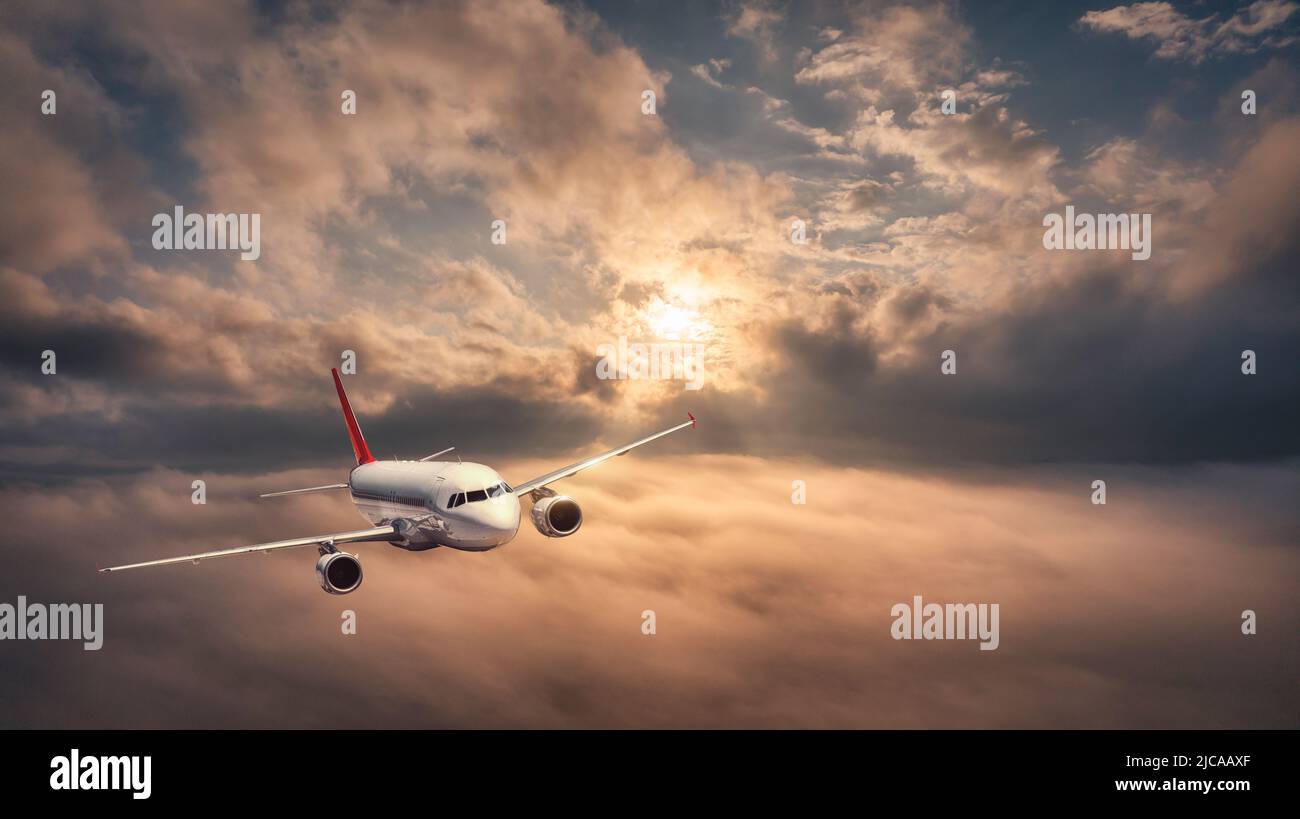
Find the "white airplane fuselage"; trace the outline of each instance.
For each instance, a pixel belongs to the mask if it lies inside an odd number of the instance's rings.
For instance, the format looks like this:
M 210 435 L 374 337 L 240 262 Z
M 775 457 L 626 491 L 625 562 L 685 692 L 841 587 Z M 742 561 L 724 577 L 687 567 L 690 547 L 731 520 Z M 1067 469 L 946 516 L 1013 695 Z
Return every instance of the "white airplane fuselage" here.
M 410 550 L 421 550 L 440 545 L 467 551 L 486 551 L 510 542 L 517 534 L 521 519 L 520 500 L 496 471 L 482 464 L 434 461 L 373 461 L 355 467 L 350 474 L 349 482 L 352 499 L 359 513 L 373 525 L 397 524 L 404 527 L 408 542 L 397 544 Z

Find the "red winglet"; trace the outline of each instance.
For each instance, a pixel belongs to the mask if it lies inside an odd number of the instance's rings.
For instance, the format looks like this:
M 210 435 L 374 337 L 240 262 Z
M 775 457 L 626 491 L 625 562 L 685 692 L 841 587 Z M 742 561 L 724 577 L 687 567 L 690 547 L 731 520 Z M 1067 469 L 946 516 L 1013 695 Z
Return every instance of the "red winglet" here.
M 353 450 L 358 466 L 375 461 L 365 441 L 354 414 L 341 381 L 337 368 L 332 368 L 331 371 L 341 405 Z
M 691 423 L 693 429 L 696 428 L 696 419 L 694 415 L 688 411 L 688 418 L 690 419 Z

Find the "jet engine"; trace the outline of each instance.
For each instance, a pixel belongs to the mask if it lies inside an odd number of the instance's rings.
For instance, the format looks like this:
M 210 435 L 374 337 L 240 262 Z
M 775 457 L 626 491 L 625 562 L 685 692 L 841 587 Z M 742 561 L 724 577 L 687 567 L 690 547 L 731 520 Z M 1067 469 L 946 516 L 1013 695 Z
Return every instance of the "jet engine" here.
M 361 565 L 356 555 L 336 551 L 322 554 L 316 563 L 316 572 L 321 588 L 329 594 L 346 594 L 356 590 L 360 586 L 363 576 Z
M 561 495 L 555 495 L 538 500 L 532 507 L 531 512 L 532 521 L 539 532 L 548 537 L 565 537 L 573 534 L 580 528 L 583 518 L 580 507 L 572 498 Z

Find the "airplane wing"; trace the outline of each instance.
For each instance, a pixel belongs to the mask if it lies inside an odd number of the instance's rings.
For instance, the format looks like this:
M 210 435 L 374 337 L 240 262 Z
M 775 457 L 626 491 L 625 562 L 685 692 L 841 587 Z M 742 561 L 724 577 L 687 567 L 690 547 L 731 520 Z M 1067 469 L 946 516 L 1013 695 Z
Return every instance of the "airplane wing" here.
M 689 426 L 696 427 L 696 418 L 688 412 L 688 421 L 604 453 L 570 465 L 550 473 L 515 486 L 514 491 L 517 496 L 521 496 L 608 460 L 613 457 L 623 455 L 635 448 Z
M 324 544 L 338 544 L 365 541 L 382 541 L 400 539 L 392 525 L 381 527 L 238 547 L 99 569 L 100 573 L 145 567 L 190 562 L 197 563 L 202 560 L 220 557 L 257 552 L 268 552 L 285 549 Z

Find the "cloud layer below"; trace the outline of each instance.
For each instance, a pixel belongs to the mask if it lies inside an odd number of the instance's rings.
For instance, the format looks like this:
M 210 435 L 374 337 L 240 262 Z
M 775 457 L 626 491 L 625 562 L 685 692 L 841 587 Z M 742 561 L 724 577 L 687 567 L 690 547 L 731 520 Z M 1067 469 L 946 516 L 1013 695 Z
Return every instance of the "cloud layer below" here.
M 326 472 L 242 477 L 209 475 L 209 506 L 191 506 L 187 476 L 160 472 L 134 481 L 86 482 L 58 495 L 5 492 L 7 584 L 33 599 L 106 601 L 104 650 L 84 653 L 78 644 L 8 644 L 0 696 L 24 707 L 0 712 L 4 727 L 289 727 L 646 726 L 965 727 L 1273 727 L 1300 718 L 1290 684 L 1297 674 L 1294 524 L 1285 500 L 1296 489 L 1293 473 L 1275 469 L 1108 470 L 1108 505 L 1088 502 L 1094 471 L 1035 470 L 1009 481 L 987 475 L 907 476 L 782 460 L 697 456 L 622 459 L 565 487 L 583 503 L 588 522 L 574 538 L 548 541 L 530 530 L 496 553 L 409 553 L 378 545 L 360 548 L 367 575 L 359 592 L 330 598 L 316 589 L 309 550 L 100 577 L 93 563 L 142 558 L 219 544 L 356 525 L 339 497 L 290 499 L 271 508 L 248 499 L 256 490 L 332 479 Z M 928 602 L 998 602 L 1001 646 L 981 652 L 975 642 L 909 642 L 890 639 L 890 608 L 919 594 Z M 1240 634 L 1241 611 L 1258 613 L 1259 635 Z M 790 503 L 791 480 L 807 481 L 807 505 Z M 356 611 L 358 635 L 340 634 L 342 610 Z M 511 463 L 505 474 L 533 474 L 550 462 Z M 644 610 L 656 612 L 657 634 L 640 633 Z M 134 517 L 134 534 L 119 530 L 125 509 Z

